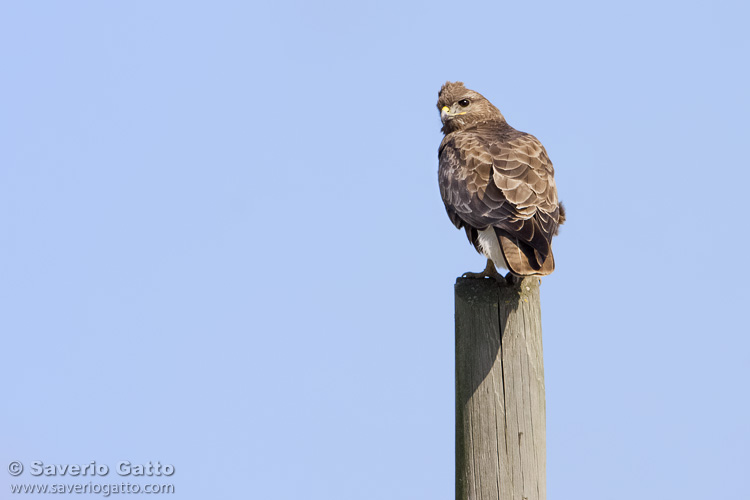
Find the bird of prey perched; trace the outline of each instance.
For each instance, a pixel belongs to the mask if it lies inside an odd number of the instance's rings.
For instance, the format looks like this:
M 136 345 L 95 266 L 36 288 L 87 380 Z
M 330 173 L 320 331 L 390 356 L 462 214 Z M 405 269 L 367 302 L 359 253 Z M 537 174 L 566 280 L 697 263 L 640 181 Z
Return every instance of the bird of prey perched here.
M 465 273 L 463 277 L 490 277 L 501 280 L 496 267 L 508 269 L 508 281 L 515 282 L 525 276 L 543 276 L 551 273 L 555 266 L 550 242 L 565 219 L 564 208 L 558 201 L 552 164 L 542 144 L 532 135 L 516 130 L 508 124 L 500 111 L 479 93 L 466 88 L 462 82 L 446 82 L 440 90 L 437 105 L 443 125 L 442 131 L 445 135 L 439 147 L 439 183 L 441 195 L 449 217 L 457 228 L 464 228 L 467 236 L 478 252 L 488 257 L 487 267 L 480 273 Z

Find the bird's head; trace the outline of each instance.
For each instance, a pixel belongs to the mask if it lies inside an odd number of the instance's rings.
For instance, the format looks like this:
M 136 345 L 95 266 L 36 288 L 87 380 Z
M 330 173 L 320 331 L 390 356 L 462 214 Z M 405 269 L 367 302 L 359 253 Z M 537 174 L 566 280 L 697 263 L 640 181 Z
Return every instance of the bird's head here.
M 466 88 L 462 82 L 446 82 L 442 87 L 439 93 L 437 107 L 440 112 L 443 125 L 442 130 L 445 134 L 464 129 L 483 122 L 496 122 L 501 123 L 506 121 L 500 111 L 483 96 L 477 92 Z

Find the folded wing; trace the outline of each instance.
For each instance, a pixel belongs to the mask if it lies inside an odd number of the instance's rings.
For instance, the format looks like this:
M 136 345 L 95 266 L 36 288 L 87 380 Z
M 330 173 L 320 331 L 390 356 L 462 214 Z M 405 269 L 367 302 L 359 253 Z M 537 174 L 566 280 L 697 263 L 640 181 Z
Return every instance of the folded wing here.
M 561 222 L 561 208 L 558 202 L 552 163 L 540 142 L 533 136 L 508 127 L 509 131 L 481 130 L 446 136 L 440 148 L 439 183 L 442 197 L 451 221 L 459 228 L 464 228 L 470 241 L 477 247 L 477 232 L 493 226 L 510 270 L 516 275 L 548 275 L 554 270 L 554 259 L 551 249 L 551 240 Z

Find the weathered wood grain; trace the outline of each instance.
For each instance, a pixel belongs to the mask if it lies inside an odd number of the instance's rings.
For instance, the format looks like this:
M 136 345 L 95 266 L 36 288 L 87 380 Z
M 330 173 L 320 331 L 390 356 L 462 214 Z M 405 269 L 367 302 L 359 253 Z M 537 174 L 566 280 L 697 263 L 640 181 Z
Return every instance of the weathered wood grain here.
M 456 500 L 546 500 L 546 423 L 539 278 L 526 278 L 518 285 L 501 285 L 490 279 L 458 278 L 455 287 L 456 357 Z

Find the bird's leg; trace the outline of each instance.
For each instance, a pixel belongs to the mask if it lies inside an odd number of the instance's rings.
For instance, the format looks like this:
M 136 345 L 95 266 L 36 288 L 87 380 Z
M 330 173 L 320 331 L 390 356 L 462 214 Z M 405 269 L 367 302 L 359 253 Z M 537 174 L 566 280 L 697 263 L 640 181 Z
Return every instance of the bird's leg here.
M 482 272 L 478 273 L 467 272 L 462 275 L 462 277 L 467 278 L 486 278 L 484 277 L 492 278 L 501 283 L 505 283 L 505 278 L 498 272 L 492 260 L 488 259 L 486 268 Z

